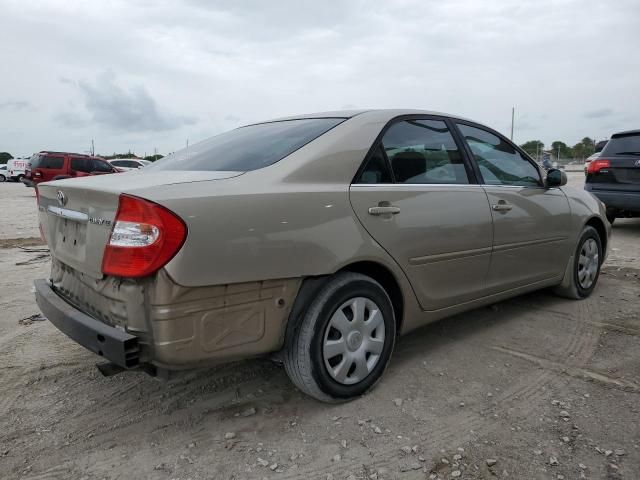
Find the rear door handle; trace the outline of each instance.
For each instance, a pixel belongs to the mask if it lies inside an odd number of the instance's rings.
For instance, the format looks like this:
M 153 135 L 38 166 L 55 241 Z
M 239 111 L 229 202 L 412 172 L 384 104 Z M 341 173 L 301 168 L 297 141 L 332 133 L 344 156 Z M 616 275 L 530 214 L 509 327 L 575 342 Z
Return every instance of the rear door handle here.
M 368 209 L 368 213 L 372 215 L 395 214 L 393 215 L 400 213 L 400 208 L 395 206 L 374 206 L 376 207 L 371 207 Z
M 492 209 L 495 211 L 503 212 L 507 212 L 511 210 L 513 207 L 512 205 L 504 201 L 501 201 L 496 204 L 492 205 Z

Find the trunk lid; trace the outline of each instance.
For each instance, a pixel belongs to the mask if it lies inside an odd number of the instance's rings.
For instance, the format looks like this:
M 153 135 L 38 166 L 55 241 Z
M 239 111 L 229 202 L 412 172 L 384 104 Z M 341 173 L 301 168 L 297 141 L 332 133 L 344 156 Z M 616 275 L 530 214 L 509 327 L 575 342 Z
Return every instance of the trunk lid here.
M 202 181 L 221 180 L 241 175 L 243 172 L 204 172 L 162 171 L 145 173 L 141 171 L 134 171 L 129 173 L 69 179 L 39 184 L 38 188 L 39 196 L 39 222 L 53 257 L 72 268 L 95 279 L 102 278 L 102 260 L 105 247 L 109 239 L 119 202 L 119 194 L 124 193 L 135 195 L 137 191 L 148 187 Z

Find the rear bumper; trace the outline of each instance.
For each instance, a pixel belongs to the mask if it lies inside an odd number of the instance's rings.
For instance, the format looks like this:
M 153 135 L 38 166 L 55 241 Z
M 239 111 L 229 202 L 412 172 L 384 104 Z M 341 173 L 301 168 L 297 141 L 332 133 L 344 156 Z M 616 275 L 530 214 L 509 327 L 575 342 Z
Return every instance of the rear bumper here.
M 640 212 L 640 191 L 636 192 L 627 192 L 611 190 L 601 190 L 589 188 L 589 183 L 584 188 L 599 199 L 606 205 L 607 209 L 614 209 L 635 212 Z
M 124 368 L 134 368 L 139 366 L 139 352 L 138 337 L 103 323 L 85 314 L 58 296 L 47 281 L 43 279 L 34 281 L 36 301 L 43 315 L 61 331 L 78 343 L 89 350 Z

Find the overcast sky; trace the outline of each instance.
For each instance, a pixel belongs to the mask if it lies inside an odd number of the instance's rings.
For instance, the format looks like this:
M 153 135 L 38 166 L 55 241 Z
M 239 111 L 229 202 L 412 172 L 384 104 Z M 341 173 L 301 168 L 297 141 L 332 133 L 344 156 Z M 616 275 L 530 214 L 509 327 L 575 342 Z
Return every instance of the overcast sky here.
M 640 1 L 544 0 L 418 0 L 380 1 L 346 0 L 164 1 L 160 0 L 62 1 L 0 0 L 0 150 L 20 156 L 44 149 L 85 152 L 94 138 L 97 152 L 104 154 L 132 150 L 139 154 L 170 151 L 241 124 L 290 114 L 349 108 L 422 108 L 467 116 L 509 134 L 511 107 L 516 106 L 516 142 L 539 138 L 548 145 L 556 138 L 573 144 L 585 136 L 605 138 L 615 131 L 640 127 Z

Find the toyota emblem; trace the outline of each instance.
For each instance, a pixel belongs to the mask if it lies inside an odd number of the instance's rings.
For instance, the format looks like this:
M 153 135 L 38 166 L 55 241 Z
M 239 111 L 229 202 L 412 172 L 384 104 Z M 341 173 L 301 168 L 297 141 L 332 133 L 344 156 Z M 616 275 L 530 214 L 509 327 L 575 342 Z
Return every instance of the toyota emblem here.
M 66 196 L 63 191 L 58 190 L 56 195 L 57 199 L 58 202 L 60 206 L 64 206 L 66 205 L 68 200 Z

